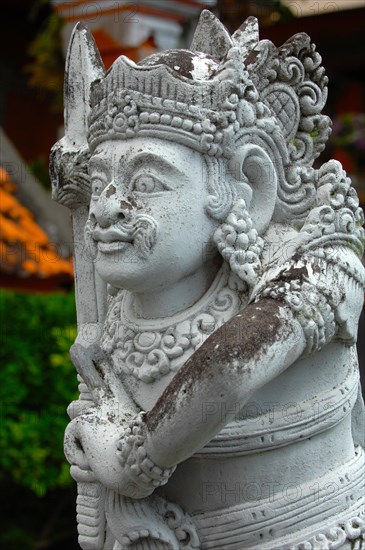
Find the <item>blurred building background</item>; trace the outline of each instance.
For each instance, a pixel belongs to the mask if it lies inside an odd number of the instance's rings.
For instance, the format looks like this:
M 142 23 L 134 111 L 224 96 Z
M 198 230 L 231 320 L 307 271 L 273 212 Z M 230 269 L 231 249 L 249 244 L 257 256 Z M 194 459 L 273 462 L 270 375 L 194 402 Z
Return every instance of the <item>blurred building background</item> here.
M 334 123 L 332 137 L 319 162 L 334 158 L 340 160 L 352 178 L 364 207 L 365 200 L 365 59 L 363 46 L 365 25 L 365 0 L 31 0 L 1 0 L 0 64 L 1 68 L 0 99 L 0 286 L 0 302 L 1 341 L 0 398 L 2 417 L 0 424 L 0 483 L 3 497 L 0 506 L 0 546 L 12 550 L 78 548 L 74 515 L 75 487 L 69 476 L 62 449 L 63 432 L 67 421 L 65 405 L 77 395 L 76 376 L 68 358 L 68 349 L 75 336 L 74 300 L 72 291 L 71 230 L 68 210 L 51 202 L 48 172 L 48 157 L 51 146 L 63 135 L 62 88 L 65 54 L 69 38 L 75 23 L 81 20 L 92 30 L 106 68 L 122 53 L 137 62 L 155 51 L 177 47 L 189 47 L 200 12 L 204 7 L 213 10 L 232 33 L 248 15 L 255 15 L 260 20 L 261 38 L 270 38 L 278 47 L 297 32 L 305 32 L 310 35 L 323 58 L 323 64 L 330 79 L 329 96 L 326 111 Z M 360 328 L 359 351 L 362 368 L 365 362 L 363 314 Z

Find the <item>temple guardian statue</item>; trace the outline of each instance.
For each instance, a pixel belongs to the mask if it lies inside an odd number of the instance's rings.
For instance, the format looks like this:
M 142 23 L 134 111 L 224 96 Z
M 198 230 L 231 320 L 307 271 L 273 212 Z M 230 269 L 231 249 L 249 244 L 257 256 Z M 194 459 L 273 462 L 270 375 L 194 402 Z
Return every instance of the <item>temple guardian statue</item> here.
M 78 335 L 70 353 L 79 377 L 80 398 L 68 408 L 71 419 L 65 435 L 65 452 L 78 488 L 77 513 L 79 544 L 85 550 L 152 550 L 205 549 L 228 550 L 312 550 L 365 548 L 364 485 L 364 405 L 361 397 L 355 344 L 365 280 L 361 257 L 364 247 L 363 216 L 356 193 L 339 162 L 331 160 L 317 169 L 312 166 L 330 136 L 331 120 L 321 114 L 327 98 L 327 78 L 319 55 L 307 34 L 297 34 L 280 47 L 260 38 L 255 18 L 248 18 L 232 37 L 210 11 L 203 11 L 190 50 L 172 50 L 152 55 L 137 64 L 122 55 L 106 73 L 91 35 L 81 24 L 76 25 L 69 48 L 65 85 L 65 137 L 52 148 L 51 163 L 54 198 L 71 209 L 74 229 Z

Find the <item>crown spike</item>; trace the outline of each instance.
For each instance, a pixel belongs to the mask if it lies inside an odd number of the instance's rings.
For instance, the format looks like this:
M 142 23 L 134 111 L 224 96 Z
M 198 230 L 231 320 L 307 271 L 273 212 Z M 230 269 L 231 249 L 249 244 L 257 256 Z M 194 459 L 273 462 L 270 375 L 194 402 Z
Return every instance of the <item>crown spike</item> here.
M 245 59 L 256 45 L 259 41 L 259 25 L 258 21 L 256 17 L 250 16 L 244 22 L 235 32 L 232 37 L 234 43 L 238 45 L 241 49 L 242 57 Z
M 208 10 L 203 10 L 201 14 L 190 49 L 192 52 L 202 52 L 220 60 L 225 56 L 234 44 L 227 30 L 224 26 L 214 14 Z
M 105 74 L 105 69 L 93 37 L 86 27 L 80 21 L 75 27 L 71 37 L 67 55 L 66 63 L 64 87 L 65 121 L 65 131 L 66 137 L 73 145 L 82 146 L 87 143 L 87 120 L 90 109 L 89 105 L 91 84 L 95 81 L 104 78 Z

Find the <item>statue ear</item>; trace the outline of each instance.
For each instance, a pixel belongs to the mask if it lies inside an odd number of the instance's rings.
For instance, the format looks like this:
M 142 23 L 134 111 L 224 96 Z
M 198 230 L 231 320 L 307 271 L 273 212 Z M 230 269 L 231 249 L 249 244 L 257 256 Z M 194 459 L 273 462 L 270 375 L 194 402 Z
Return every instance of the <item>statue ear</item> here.
M 230 175 L 235 180 L 235 184 L 238 191 L 238 197 L 245 200 L 251 217 L 255 227 L 259 234 L 263 234 L 272 219 L 275 207 L 277 192 L 277 177 L 274 165 L 267 153 L 260 146 L 248 144 L 240 147 L 230 161 L 229 166 Z

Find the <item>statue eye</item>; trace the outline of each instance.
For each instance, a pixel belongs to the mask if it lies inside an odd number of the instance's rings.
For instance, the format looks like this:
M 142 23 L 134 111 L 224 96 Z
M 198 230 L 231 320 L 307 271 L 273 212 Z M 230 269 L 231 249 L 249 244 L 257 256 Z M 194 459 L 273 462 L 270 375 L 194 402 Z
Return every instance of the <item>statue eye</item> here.
M 169 188 L 164 184 L 152 175 L 148 174 L 143 174 L 136 177 L 132 185 L 132 190 L 138 193 L 148 194 L 157 193 L 161 192 Z

